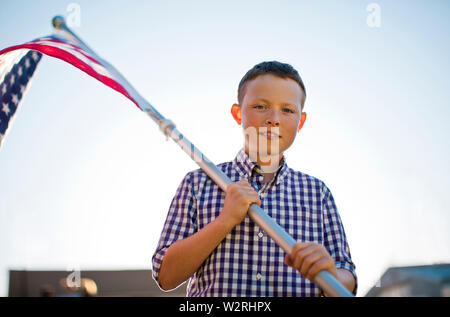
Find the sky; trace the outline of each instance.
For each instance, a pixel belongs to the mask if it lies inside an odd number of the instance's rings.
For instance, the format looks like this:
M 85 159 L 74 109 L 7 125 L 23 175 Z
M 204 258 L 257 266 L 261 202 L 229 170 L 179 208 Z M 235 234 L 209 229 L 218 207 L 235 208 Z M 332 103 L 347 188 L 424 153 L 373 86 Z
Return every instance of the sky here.
M 305 125 L 285 155 L 290 167 L 321 179 L 331 190 L 343 222 L 358 276 L 358 296 L 364 296 L 389 267 L 450 263 L 450 185 L 449 108 L 450 5 L 448 1 L 277 1 L 42 1 L 17 0 L 3 3 L 0 13 L 0 49 L 52 34 L 51 18 L 56 15 L 64 16 L 73 30 L 98 54 L 117 68 L 128 80 L 161 114 L 175 123 L 178 129 L 212 161 L 218 164 L 233 159 L 243 144 L 242 128 L 235 123 L 230 114 L 231 105 L 237 101 L 237 86 L 243 75 L 260 61 L 275 60 L 292 64 L 303 78 L 308 94 L 304 110 L 308 115 Z M 8 269 L 49 270 L 98 269 L 148 269 L 171 201 L 184 174 L 199 167 L 173 142 L 168 141 L 153 122 L 128 99 L 68 64 L 44 56 L 0 150 L 0 296 L 8 296 Z

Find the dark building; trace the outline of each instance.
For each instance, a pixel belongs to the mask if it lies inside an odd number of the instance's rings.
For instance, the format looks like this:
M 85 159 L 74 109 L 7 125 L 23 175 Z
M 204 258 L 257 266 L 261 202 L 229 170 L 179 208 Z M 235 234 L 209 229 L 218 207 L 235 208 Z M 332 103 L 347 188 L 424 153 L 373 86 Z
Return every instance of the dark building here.
M 436 264 L 436 265 L 401 267 L 393 267 L 388 269 L 382 276 L 376 286 L 372 287 L 366 296 L 371 297 L 450 297 L 450 264 Z
M 16 297 L 65 296 L 97 296 L 101 297 L 110 296 L 125 296 L 147 297 L 176 296 L 186 296 L 186 283 L 169 292 L 161 291 L 152 277 L 150 270 L 129 270 L 107 271 L 41 271 L 9 270 L 9 296 Z

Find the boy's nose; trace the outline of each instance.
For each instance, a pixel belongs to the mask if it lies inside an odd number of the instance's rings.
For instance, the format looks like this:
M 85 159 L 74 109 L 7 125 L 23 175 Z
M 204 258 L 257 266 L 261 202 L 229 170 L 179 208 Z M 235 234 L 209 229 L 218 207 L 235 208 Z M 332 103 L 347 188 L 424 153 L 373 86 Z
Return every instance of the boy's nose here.
M 279 121 L 275 119 L 267 119 L 266 122 L 267 125 L 274 126 L 279 126 Z
M 279 113 L 278 115 L 277 111 L 271 111 L 269 114 L 269 115 L 266 120 L 266 124 L 272 126 L 279 126 L 280 122 L 279 121 Z

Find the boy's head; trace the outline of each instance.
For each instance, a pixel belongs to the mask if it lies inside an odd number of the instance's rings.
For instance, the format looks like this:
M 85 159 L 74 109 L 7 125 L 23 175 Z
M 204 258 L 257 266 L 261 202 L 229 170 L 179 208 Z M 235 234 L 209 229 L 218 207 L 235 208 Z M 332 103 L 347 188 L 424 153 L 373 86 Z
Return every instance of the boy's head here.
M 289 64 L 276 61 L 271 61 L 267 62 L 262 62 L 256 65 L 251 69 L 247 72 L 241 80 L 238 87 L 238 102 L 240 105 L 245 94 L 246 84 L 250 81 L 254 79 L 259 76 L 264 75 L 270 74 L 282 78 L 287 79 L 291 79 L 298 83 L 303 92 L 303 96 L 301 100 L 301 110 L 303 110 L 306 97 L 306 90 L 303 82 L 297 70 Z
M 245 150 L 253 159 L 258 161 L 263 166 L 266 162 L 271 166 L 278 166 L 278 162 L 270 161 L 270 157 L 281 159 L 283 153 L 293 142 L 297 133 L 302 127 L 306 119 L 306 113 L 302 112 L 306 96 L 304 84 L 298 73 L 291 65 L 275 61 L 259 63 L 246 73 L 239 84 L 238 93 L 238 104 L 233 104 L 231 112 L 235 121 L 243 126 L 245 137 Z

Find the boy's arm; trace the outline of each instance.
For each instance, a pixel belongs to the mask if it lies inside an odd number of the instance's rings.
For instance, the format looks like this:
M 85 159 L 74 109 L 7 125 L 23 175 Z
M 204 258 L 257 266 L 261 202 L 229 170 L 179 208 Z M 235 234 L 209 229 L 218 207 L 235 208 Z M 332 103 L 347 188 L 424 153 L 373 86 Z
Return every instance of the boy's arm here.
M 352 260 L 349 246 L 342 221 L 339 214 L 332 194 L 328 187 L 322 182 L 322 204 L 324 212 L 323 216 L 324 224 L 324 238 L 323 245 L 333 260 L 338 271 L 342 272 L 336 277 L 356 296 L 357 286 L 357 278 L 355 270 L 355 265 Z
M 351 272 L 345 269 L 340 268 L 336 268 L 335 262 L 324 246 L 320 244 L 312 242 L 308 242 L 304 243 L 297 243 L 294 245 L 290 254 L 286 255 L 285 260 L 285 264 L 297 269 L 302 275 L 304 277 L 314 282 L 315 277 L 320 271 L 325 270 L 330 273 L 347 288 L 350 292 L 354 291 L 356 284 L 355 278 Z
M 332 195 L 329 189 L 322 183 L 323 189 L 322 204 L 324 212 L 324 244 L 314 242 L 298 243 L 294 245 L 290 254 L 286 255 L 285 260 L 285 264 L 291 266 L 296 269 L 306 278 L 313 281 L 317 273 L 323 270 L 326 270 L 339 280 L 348 290 L 356 295 L 357 285 L 356 275 L 354 271 L 354 265 L 351 259 L 349 247 L 346 239 L 345 232 Z
M 247 213 L 249 206 L 253 203 L 261 204 L 256 191 L 249 185 L 247 181 L 241 181 L 228 185 L 226 192 L 224 206 L 219 216 L 210 223 L 192 235 L 184 239 L 176 241 L 167 250 L 162 261 L 158 277 L 158 282 L 164 290 L 173 289 L 186 280 L 195 273 L 204 261 L 232 229 L 236 225 L 242 221 Z
M 354 276 L 351 272 L 346 269 L 338 268 L 337 271 L 337 278 L 349 291 L 354 293 L 356 285 L 356 281 Z

